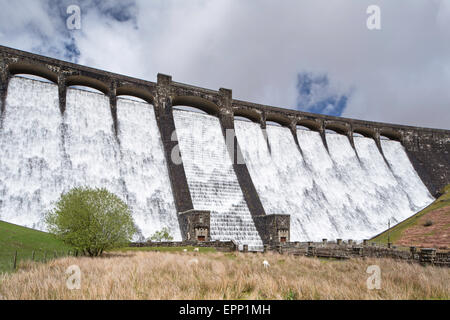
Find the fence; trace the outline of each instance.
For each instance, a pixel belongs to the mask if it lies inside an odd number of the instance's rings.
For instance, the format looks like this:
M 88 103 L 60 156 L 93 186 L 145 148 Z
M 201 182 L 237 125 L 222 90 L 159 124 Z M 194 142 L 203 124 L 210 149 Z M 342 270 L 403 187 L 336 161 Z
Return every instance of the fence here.
M 351 241 L 344 242 L 339 239 L 335 242 L 329 242 L 325 241 L 317 243 L 309 242 L 293 242 L 274 245 L 264 245 L 264 251 L 274 251 L 283 254 L 289 254 L 323 258 L 345 259 L 356 258 L 389 258 L 411 262 L 416 262 L 425 265 L 429 264 L 439 266 L 450 267 L 450 252 L 439 252 L 433 248 L 420 248 L 415 247 L 403 248 L 399 248 L 390 244 L 386 246 L 365 241 L 358 244 Z
M 25 252 L 18 250 L 11 254 L 3 254 L 0 260 L 5 261 L 2 267 L 0 264 L 0 273 L 2 270 L 5 271 L 11 270 L 13 271 L 17 270 L 20 262 L 23 261 L 41 262 L 45 263 L 53 259 L 70 256 L 78 256 L 79 254 L 78 250 L 58 251 L 38 250 L 34 250 L 30 252 Z

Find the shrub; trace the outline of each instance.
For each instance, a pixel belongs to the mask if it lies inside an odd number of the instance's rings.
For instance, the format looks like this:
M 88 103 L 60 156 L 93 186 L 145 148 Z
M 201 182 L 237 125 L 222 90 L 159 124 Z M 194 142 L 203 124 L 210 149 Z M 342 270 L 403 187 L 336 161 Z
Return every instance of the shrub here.
M 433 221 L 431 220 L 427 220 L 424 225 L 426 227 L 433 225 Z
M 151 241 L 161 242 L 162 241 L 172 241 L 173 239 L 173 238 L 170 234 L 169 229 L 166 227 L 159 231 L 155 232 L 150 238 Z
M 92 256 L 99 256 L 106 250 L 120 247 L 128 244 L 131 240 L 136 230 L 129 207 L 120 198 L 104 189 L 93 189 L 82 187 L 75 188 L 62 195 L 56 205 L 55 209 L 47 213 L 45 220 L 49 231 L 65 242 L 87 255 Z

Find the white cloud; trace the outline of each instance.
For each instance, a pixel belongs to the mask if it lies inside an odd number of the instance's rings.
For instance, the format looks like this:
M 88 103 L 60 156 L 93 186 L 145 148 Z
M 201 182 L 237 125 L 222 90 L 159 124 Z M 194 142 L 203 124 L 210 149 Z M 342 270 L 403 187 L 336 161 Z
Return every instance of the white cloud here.
M 83 23 L 81 32 L 72 33 L 80 53 L 79 62 L 104 69 L 155 81 L 157 72 L 171 74 L 175 81 L 186 82 L 214 89 L 225 87 L 233 89 L 233 97 L 295 109 L 298 96 L 296 85 L 298 72 L 307 72 L 327 75 L 330 82 L 328 89 L 332 93 L 352 92 L 343 116 L 421 126 L 449 128 L 450 117 L 450 3 L 445 0 L 427 0 L 369 1 L 363 0 L 331 1 L 318 0 L 290 1 L 249 0 L 179 1 L 162 0 L 154 1 L 137 0 L 136 18 L 128 21 L 119 21 L 105 14 L 105 8 L 96 8 L 91 5 L 85 10 L 81 1 Z M 60 48 L 68 36 L 53 28 L 57 20 L 34 1 L 23 1 L 33 7 L 29 15 L 24 16 L 19 3 L 0 0 L 1 7 L 0 20 L 0 43 L 26 49 L 32 49 L 40 45 L 40 38 L 34 38 L 29 26 L 38 24 L 39 32 L 48 35 L 47 39 L 53 39 L 56 48 Z M 381 31 L 369 31 L 366 27 L 366 9 L 372 3 L 381 7 Z

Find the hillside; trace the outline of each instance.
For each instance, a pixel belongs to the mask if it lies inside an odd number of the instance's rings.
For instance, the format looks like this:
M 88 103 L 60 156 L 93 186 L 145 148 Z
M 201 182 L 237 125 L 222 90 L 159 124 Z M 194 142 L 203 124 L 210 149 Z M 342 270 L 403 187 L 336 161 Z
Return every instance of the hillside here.
M 391 242 L 396 245 L 403 246 L 432 247 L 440 249 L 450 249 L 450 185 L 448 185 L 442 190 L 442 195 L 430 205 L 418 213 L 393 227 L 389 231 Z M 371 240 L 384 244 L 388 242 L 388 229 L 386 231 L 375 237 Z
M 53 235 L 43 232 L 4 222 L 0 221 L 0 273 L 12 270 L 13 262 L 13 258 L 16 250 L 18 253 L 18 261 L 31 259 L 33 251 L 35 251 L 35 260 L 43 260 L 46 252 L 47 252 L 47 257 L 53 257 L 56 251 L 59 256 L 71 249 L 62 242 L 56 239 Z

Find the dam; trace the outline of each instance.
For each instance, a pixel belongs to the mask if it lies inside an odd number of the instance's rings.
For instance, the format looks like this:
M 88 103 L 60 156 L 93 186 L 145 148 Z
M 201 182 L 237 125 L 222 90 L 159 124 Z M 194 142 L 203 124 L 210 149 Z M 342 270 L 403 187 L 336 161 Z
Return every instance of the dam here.
M 233 99 L 231 90 L 223 89 L 216 91 L 174 82 L 170 76 L 159 74 L 157 83 L 136 79 L 7 48 L 0 47 L 1 102 L 0 137 L 0 220 L 45 231 L 44 214 L 53 207 L 61 194 L 76 186 L 103 187 L 117 195 L 130 206 L 136 224 L 142 237 L 147 238 L 166 226 L 175 240 L 223 241 L 231 240 L 257 251 L 266 243 L 344 238 L 360 240 L 371 237 L 386 229 L 389 220 L 391 225 L 406 219 L 432 202 L 442 187 L 450 182 L 450 131 L 380 123 L 320 115 L 260 105 Z M 32 79 L 24 75 L 38 76 L 43 80 Z M 81 87 L 94 88 L 96 92 L 85 90 Z

